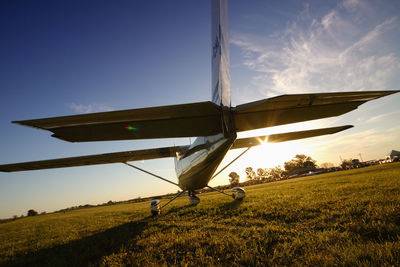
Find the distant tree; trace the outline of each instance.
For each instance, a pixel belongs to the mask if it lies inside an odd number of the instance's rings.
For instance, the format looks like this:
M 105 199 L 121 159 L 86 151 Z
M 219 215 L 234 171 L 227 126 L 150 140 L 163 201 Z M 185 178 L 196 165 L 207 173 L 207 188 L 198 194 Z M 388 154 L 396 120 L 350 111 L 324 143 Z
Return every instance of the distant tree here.
M 268 172 L 268 170 L 267 169 L 259 168 L 257 170 L 257 175 L 256 179 L 259 180 L 267 180 L 269 175 Z
M 28 209 L 27 216 L 35 216 L 39 213 L 38 212 L 32 209 L 30 209 L 29 211 Z
M 289 161 L 284 163 L 284 167 L 288 174 L 289 173 L 295 173 L 300 171 L 300 173 L 302 169 L 307 170 L 311 170 L 316 169 L 316 161 L 314 160 L 310 157 L 303 154 L 297 154 L 293 159 Z
M 232 186 L 234 186 L 238 184 L 240 180 L 240 176 L 235 172 L 231 172 L 229 175 L 230 178 L 229 181 Z
M 280 179 L 282 176 L 284 171 L 283 170 L 279 164 L 278 166 L 277 166 L 273 168 L 269 169 L 269 175 L 270 179 L 277 180 L 275 179 Z
M 246 180 L 254 180 L 256 176 L 256 174 L 253 169 L 252 167 L 247 167 L 245 170 L 246 176 Z
M 335 167 L 334 166 L 334 164 L 329 162 L 326 162 L 319 165 L 321 166 L 319 167 L 327 169 Z
M 353 164 L 352 165 L 352 161 L 351 159 L 347 159 L 346 161 L 346 159 L 342 161 L 341 165 L 342 169 L 351 169 Z
M 111 205 L 115 203 L 111 200 L 110 199 L 107 203 L 107 205 Z

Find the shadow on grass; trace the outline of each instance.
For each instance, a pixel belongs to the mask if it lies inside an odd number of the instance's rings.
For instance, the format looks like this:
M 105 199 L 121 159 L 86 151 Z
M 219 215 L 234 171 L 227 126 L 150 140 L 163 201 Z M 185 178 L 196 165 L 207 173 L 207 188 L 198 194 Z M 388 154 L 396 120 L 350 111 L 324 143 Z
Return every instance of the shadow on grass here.
M 234 200 L 230 202 L 227 202 L 219 206 L 219 208 L 224 209 L 235 209 L 239 207 L 245 200 Z
M 153 217 L 149 216 L 141 220 L 127 223 L 121 225 L 90 236 L 84 237 L 78 240 L 74 240 L 62 245 L 57 245 L 53 247 L 41 249 L 40 250 L 17 255 L 11 260 L 0 264 L 2 267 L 3 265 L 7 266 L 80 266 L 99 265 L 99 261 L 102 257 L 119 251 L 120 248 L 129 243 L 139 235 L 145 228 Z
M 171 208 L 167 211 L 165 213 L 161 212 L 161 217 L 163 214 L 166 215 L 173 213 L 176 213 L 184 211 L 189 208 L 194 207 L 191 204 L 187 204 L 183 206 L 175 206 Z
M 180 217 L 191 216 L 195 216 L 210 215 L 210 209 L 214 211 L 216 207 L 219 210 L 223 210 L 227 211 L 229 210 L 233 210 L 239 207 L 243 201 L 233 200 L 235 201 L 231 201 L 221 204 L 223 205 L 219 205 L 215 203 L 210 206 L 204 207 L 197 207 L 190 204 L 189 204 L 182 206 L 174 206 L 164 213 L 162 211 L 161 216 L 165 215 L 169 215 L 174 213 L 178 216 Z M 211 204 L 206 204 L 209 205 Z
M 84 266 L 101 265 L 100 261 L 102 257 L 109 255 L 113 253 L 118 253 L 123 246 L 130 246 L 135 243 L 135 240 L 148 226 L 150 222 L 158 217 L 149 216 L 140 220 L 127 223 L 111 228 L 101 232 L 62 244 L 47 248 L 40 249 L 36 251 L 29 251 L 14 255 L 13 259 L 0 263 L 0 266 Z M 176 213 L 181 216 L 188 212 L 199 212 L 189 204 L 183 206 L 173 207 L 159 216 L 168 215 L 172 213 Z M 230 210 L 235 209 L 241 205 L 242 201 L 233 201 L 222 204 L 219 208 L 226 210 Z

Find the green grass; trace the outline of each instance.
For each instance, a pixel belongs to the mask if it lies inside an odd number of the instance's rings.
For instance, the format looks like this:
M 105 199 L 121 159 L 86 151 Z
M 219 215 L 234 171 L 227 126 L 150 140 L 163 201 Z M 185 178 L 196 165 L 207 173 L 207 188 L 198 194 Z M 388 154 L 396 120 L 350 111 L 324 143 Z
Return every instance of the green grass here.
M 400 164 L 397 163 L 301 178 L 254 186 L 246 187 L 247 197 L 241 204 L 219 193 L 200 194 L 201 202 L 197 207 L 190 207 L 186 198 L 181 197 L 168 206 L 160 217 L 149 217 L 149 202 L 98 207 L 26 218 L 0 224 L 0 265 L 34 265 L 47 266 L 80 265 L 105 265 L 110 266 L 133 265 L 159 266 L 182 265 L 198 266 L 207 265 L 285 265 L 398 266 L 400 262 Z

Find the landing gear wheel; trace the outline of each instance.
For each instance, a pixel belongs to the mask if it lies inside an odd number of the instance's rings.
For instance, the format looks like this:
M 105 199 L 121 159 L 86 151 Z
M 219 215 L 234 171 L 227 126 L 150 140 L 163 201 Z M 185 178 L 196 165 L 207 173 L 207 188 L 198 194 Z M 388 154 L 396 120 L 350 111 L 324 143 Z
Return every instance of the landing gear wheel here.
M 189 191 L 188 197 L 189 195 L 189 201 L 192 206 L 195 206 L 200 203 L 200 199 L 196 196 L 194 191 Z
M 233 188 L 232 189 L 232 197 L 236 200 L 242 201 L 244 198 L 246 194 L 244 189 L 240 187 L 235 187 Z
M 150 209 L 152 216 L 155 216 L 160 214 L 161 212 L 160 204 L 160 200 L 156 199 L 155 199 L 150 202 Z

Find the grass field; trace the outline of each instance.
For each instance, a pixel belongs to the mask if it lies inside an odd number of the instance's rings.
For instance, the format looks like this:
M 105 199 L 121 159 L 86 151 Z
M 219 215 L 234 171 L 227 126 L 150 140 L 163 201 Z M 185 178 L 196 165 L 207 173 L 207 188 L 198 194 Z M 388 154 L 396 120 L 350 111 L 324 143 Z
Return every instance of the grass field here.
M 182 197 L 168 206 L 160 217 L 149 217 L 149 202 L 105 206 L 25 218 L 0 224 L 0 265 L 36 265 L 41 266 L 102 265 L 111 266 L 132 265 L 149 266 L 191 265 L 195 266 L 210 265 L 281 265 L 400 266 L 400 163 L 383 165 L 246 187 L 247 197 L 241 204 L 219 193 L 200 194 L 201 202 L 197 207 L 189 207 L 187 198 Z

